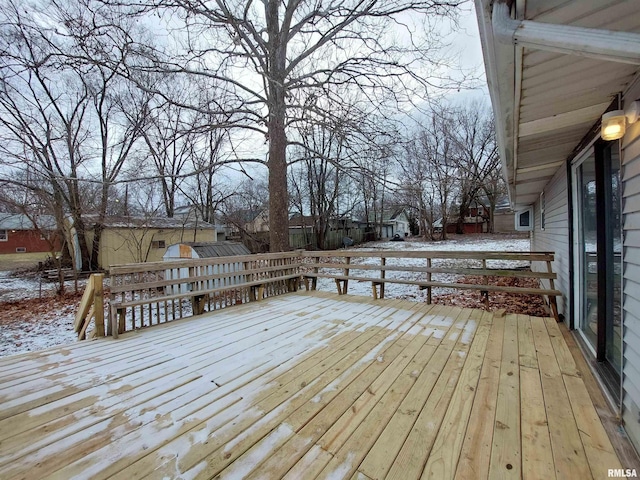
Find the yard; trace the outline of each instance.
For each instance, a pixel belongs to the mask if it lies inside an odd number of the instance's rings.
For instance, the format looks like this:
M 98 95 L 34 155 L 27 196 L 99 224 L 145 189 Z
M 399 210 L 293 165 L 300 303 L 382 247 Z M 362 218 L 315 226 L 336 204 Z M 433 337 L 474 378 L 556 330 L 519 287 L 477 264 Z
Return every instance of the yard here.
M 28 278 L 12 276 L 10 271 L 1 271 L 0 276 L 0 307 L 5 313 L 0 319 L 0 356 L 4 356 L 44 349 L 51 346 L 75 342 L 77 337 L 73 330 L 73 320 L 82 293 L 74 293 L 73 281 L 67 285 L 67 296 L 55 298 L 55 284 L 42 281 L 35 277 Z M 373 242 L 353 249 L 367 249 L 487 251 L 529 251 L 529 239 L 520 235 L 465 235 L 455 236 L 445 242 L 426 242 L 419 240 L 411 240 L 403 242 Z M 452 305 L 482 308 L 480 294 L 474 292 L 435 292 L 436 302 Z M 526 307 L 531 308 L 531 301 L 523 302 L 515 296 L 491 295 L 492 309 L 503 308 L 520 313 L 536 314 L 522 309 Z M 424 292 L 404 285 L 390 285 L 386 293 L 389 298 L 394 297 L 424 302 Z M 349 294 L 371 296 L 370 285 L 354 282 L 349 285 Z M 318 285 L 319 290 L 335 292 L 335 286 L 331 281 L 321 280 Z M 504 265 L 488 265 L 495 267 Z

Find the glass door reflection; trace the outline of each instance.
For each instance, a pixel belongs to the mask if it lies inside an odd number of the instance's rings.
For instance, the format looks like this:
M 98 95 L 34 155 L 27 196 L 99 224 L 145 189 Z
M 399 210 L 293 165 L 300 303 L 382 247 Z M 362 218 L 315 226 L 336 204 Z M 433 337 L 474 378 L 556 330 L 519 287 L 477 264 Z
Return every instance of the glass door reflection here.
M 597 233 L 596 190 L 595 167 L 595 158 L 592 153 L 578 166 L 576 174 L 578 198 L 577 232 L 579 237 L 579 269 L 580 289 L 578 310 L 580 322 L 579 327 L 595 351 L 597 343 L 598 292 Z

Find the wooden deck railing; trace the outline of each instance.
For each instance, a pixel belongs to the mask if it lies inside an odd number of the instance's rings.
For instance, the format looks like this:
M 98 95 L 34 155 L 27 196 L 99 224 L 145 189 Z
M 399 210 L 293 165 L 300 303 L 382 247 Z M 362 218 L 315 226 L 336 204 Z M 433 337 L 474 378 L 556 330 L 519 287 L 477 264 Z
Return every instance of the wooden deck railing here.
M 104 336 L 104 304 L 103 289 L 104 273 L 97 273 L 89 276 L 74 322 L 74 330 L 78 335 L 78 340 L 84 340 L 92 318 L 95 320 L 93 336 L 98 337 Z
M 313 261 L 306 264 L 307 271 L 302 274 L 307 289 L 317 289 L 317 278 L 327 278 L 335 280 L 338 294 L 347 294 L 349 281 L 370 282 L 374 298 L 385 298 L 385 284 L 397 284 L 414 285 L 427 291 L 427 304 L 432 303 L 432 290 L 438 288 L 481 291 L 488 305 L 489 292 L 500 292 L 547 296 L 553 317 L 559 320 L 556 297 L 563 294 L 555 288 L 554 282 L 557 276 L 552 270 L 554 254 L 550 252 L 491 252 L 487 251 L 471 252 L 441 251 L 358 251 L 344 250 L 340 251 L 302 252 L 302 257 Z M 531 278 L 548 281 L 549 288 L 538 287 L 519 287 L 490 284 L 489 277 Z M 470 283 L 434 281 L 433 276 L 437 274 L 480 277 L 480 283 Z M 491 267 L 490 262 L 524 262 L 526 269 L 498 267 Z M 387 272 L 394 273 L 413 273 L 414 277 L 387 276 Z M 459 263 L 455 265 L 437 265 L 438 261 L 451 260 Z M 481 266 L 459 265 L 460 261 L 474 261 Z M 530 268 L 536 263 L 542 264 L 542 270 Z
M 281 253 L 146 263 L 110 267 L 110 321 L 107 327 L 107 334 L 116 337 L 119 333 L 188 316 L 201 314 L 206 310 L 213 310 L 235 304 L 244 303 L 296 290 L 300 275 L 300 252 Z
M 369 251 L 351 250 L 312 252 L 298 250 L 293 252 L 139 264 L 116 266 L 110 268 L 110 316 L 106 333 L 115 337 L 120 333 L 236 304 L 259 300 L 266 296 L 274 296 L 296 290 L 302 279 L 308 289 L 316 289 L 320 278 L 334 279 L 339 295 L 348 293 L 349 281 L 370 282 L 373 298 L 385 298 L 385 284 L 399 284 L 412 285 L 427 291 L 426 303 L 431 303 L 434 288 L 449 288 L 480 291 L 488 302 L 489 292 L 504 292 L 547 296 L 553 316 L 558 319 L 556 299 L 562 293 L 553 287 L 556 275 L 551 269 L 552 253 L 461 252 L 441 251 Z M 490 277 L 531 278 L 548 281 L 549 287 L 520 287 L 491 284 Z M 475 284 L 439 280 L 433 277 L 441 274 L 480 277 L 479 283 Z M 506 261 L 523 262 L 523 268 L 517 269 L 501 266 L 495 267 L 492 263 Z M 542 263 L 542 270 L 530 268 L 534 263 Z M 462 260 L 465 264 L 451 264 Z

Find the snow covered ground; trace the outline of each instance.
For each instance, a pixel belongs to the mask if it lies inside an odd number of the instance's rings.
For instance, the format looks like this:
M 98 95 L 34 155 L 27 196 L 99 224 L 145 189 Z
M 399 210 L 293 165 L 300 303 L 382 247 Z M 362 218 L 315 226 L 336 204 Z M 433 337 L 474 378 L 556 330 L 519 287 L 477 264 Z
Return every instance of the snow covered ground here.
M 77 341 L 77 335 L 73 330 L 73 324 L 76 305 L 50 309 L 40 317 L 39 321 L 20 320 L 0 325 L 0 357 L 44 349 L 52 346 L 71 343 Z
M 73 324 L 75 313 L 80 297 L 74 296 L 59 300 L 54 298 L 55 283 L 41 282 L 36 278 L 17 278 L 10 276 L 10 272 L 0 272 L 0 306 L 4 314 L 0 320 L 0 357 L 43 349 L 55 345 L 75 342 L 77 337 L 73 330 Z M 364 245 L 351 250 L 435 250 L 458 251 L 530 251 L 529 239 L 513 236 L 499 236 L 465 235 L 442 242 L 407 241 L 403 242 L 375 242 Z M 414 286 L 388 284 L 385 288 L 385 296 L 390 297 L 412 299 L 420 301 L 426 297 L 426 291 L 421 291 Z M 371 287 L 369 283 L 352 282 L 349 283 L 349 294 L 371 296 Z M 390 259 L 387 264 L 418 265 L 424 266 L 424 260 L 416 259 Z M 330 279 L 318 279 L 318 289 L 326 291 L 335 291 L 335 282 Z M 492 268 L 518 266 L 517 262 L 495 262 L 488 262 L 488 267 Z M 433 275 L 433 281 L 451 281 L 451 276 Z M 450 265 L 443 260 L 433 262 L 433 267 Z M 363 260 L 371 264 L 379 264 L 379 259 L 372 258 Z M 67 291 L 73 291 L 73 281 L 67 287 Z M 472 261 L 467 261 L 466 265 L 480 266 Z M 354 274 L 357 270 L 354 262 L 351 268 Z M 405 276 L 420 275 L 402 272 Z M 434 288 L 434 296 L 439 293 Z
M 13 277 L 9 271 L 0 271 L 0 308 L 4 311 L 0 321 L 0 357 L 15 354 L 38 350 L 61 344 L 71 343 L 77 340 L 77 335 L 73 330 L 73 323 L 78 302 L 80 297 L 76 295 L 60 299 L 55 297 L 56 284 L 52 282 L 42 281 L 34 277 Z M 73 282 L 68 282 L 65 286 L 68 291 L 74 291 Z M 79 288 L 83 288 L 87 281 L 82 281 Z

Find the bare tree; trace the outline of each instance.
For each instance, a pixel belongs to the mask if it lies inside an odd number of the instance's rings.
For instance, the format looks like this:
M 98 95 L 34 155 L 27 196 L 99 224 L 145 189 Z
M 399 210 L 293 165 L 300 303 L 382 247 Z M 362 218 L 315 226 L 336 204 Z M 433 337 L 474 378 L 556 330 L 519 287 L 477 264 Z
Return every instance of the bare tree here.
M 90 93 L 74 72 L 60 64 L 56 55 L 57 49 L 20 7 L 12 3 L 6 3 L 0 10 L 2 28 L 0 54 L 0 120 L 2 140 L 0 146 L 4 163 L 4 182 L 50 196 L 55 207 L 55 217 L 61 221 L 65 215 L 65 206 L 72 216 L 77 230 L 83 232 L 78 181 L 78 173 L 85 161 L 80 148 L 89 133 L 84 123 L 90 107 Z M 80 235 L 80 247 L 88 268 L 89 250 L 84 239 L 84 235 Z M 25 165 L 31 174 L 24 176 Z
M 301 147 L 297 149 L 298 155 L 294 154 L 296 171 L 289 178 L 300 215 L 304 219 L 304 213 L 308 211 L 312 220 L 311 225 L 318 248 L 325 249 L 325 242 L 331 221 L 340 214 L 339 207 L 339 199 L 349 179 L 349 171 L 352 167 L 350 159 L 351 153 L 347 137 L 356 133 L 355 129 L 350 129 L 349 120 L 350 112 L 346 110 L 338 123 L 324 124 L 320 122 L 310 122 L 299 130 Z
M 178 31 L 178 41 L 186 44 L 183 54 L 168 56 L 158 48 L 154 55 L 165 60 L 154 65 L 163 71 L 206 77 L 223 86 L 227 99 L 233 98 L 235 117 L 230 123 L 263 134 L 268 144 L 267 163 L 269 172 L 270 249 L 274 251 L 288 250 L 288 219 L 287 164 L 288 128 L 302 117 L 302 110 L 313 108 L 313 97 L 332 98 L 334 105 L 342 101 L 332 94 L 332 86 L 349 84 L 364 92 L 373 103 L 383 103 L 390 99 L 398 101 L 427 97 L 430 89 L 442 82 L 434 73 L 445 57 L 438 52 L 438 40 L 429 21 L 436 17 L 452 17 L 461 0 L 422 1 L 396 0 L 387 2 L 354 0 L 335 2 L 300 0 L 285 2 L 278 0 L 218 0 L 211 2 L 196 0 L 101 0 L 108 5 L 127 6 L 137 15 L 164 10 L 173 21 L 168 28 Z M 331 117 L 331 108 L 322 114 Z
M 233 230 L 232 234 L 239 236 L 240 240 L 254 252 L 263 252 L 269 249 L 263 235 L 262 224 L 266 227 L 269 222 L 269 216 L 268 187 L 265 181 L 258 179 L 252 179 L 241 182 L 235 189 L 235 194 L 227 197 L 221 206 L 222 220 L 228 228 Z
M 414 139 L 406 148 L 405 159 L 400 163 L 406 180 L 403 185 L 404 192 L 414 203 L 414 207 L 417 211 L 419 223 L 424 236 L 434 237 L 435 223 L 440 220 L 441 238 L 446 240 L 447 232 L 447 225 L 449 221 L 453 204 L 457 193 L 457 168 L 455 154 L 455 143 L 450 133 L 456 126 L 450 110 L 441 106 L 434 110 L 431 116 L 420 126 Z
M 482 185 L 482 190 L 484 194 L 479 198 L 478 202 L 485 208 L 489 215 L 488 233 L 495 233 L 495 211 L 500 197 L 507 194 L 507 187 L 500 167 L 498 164 L 486 177 Z
M 113 26 L 108 19 L 95 12 L 79 9 L 78 5 L 51 3 L 45 13 L 37 6 L 16 4 L 9 0 L 1 8 L 0 61 L 0 149 L 4 158 L 5 181 L 33 191 L 46 192 L 53 200 L 55 218 L 61 221 L 68 214 L 76 231 L 83 270 L 96 268 L 102 223 L 109 203 L 111 187 L 120 174 L 139 136 L 145 118 L 149 95 L 135 88 L 97 60 L 108 55 L 114 63 L 122 63 L 128 53 L 125 47 L 126 32 Z M 101 184 L 98 202 L 99 219 L 94 228 L 96 234 L 91 248 L 86 244 L 83 214 L 87 211 L 82 185 L 85 181 Z M 19 179 L 26 165 L 31 173 L 28 183 Z M 100 34 L 107 27 L 108 33 Z
M 174 216 L 177 198 L 181 184 L 186 178 L 182 176 L 189 165 L 196 148 L 197 139 L 193 131 L 195 127 L 195 115 L 192 111 L 175 105 L 165 102 L 152 110 L 147 128 L 143 129 L 142 135 L 154 167 L 154 173 L 158 175 L 158 183 L 160 184 L 165 215 L 170 218 Z
M 463 226 L 465 217 L 469 217 L 470 207 L 475 202 L 485 203 L 482 198 L 482 194 L 488 190 L 491 195 L 495 196 L 495 192 L 488 184 L 490 180 L 500 168 L 500 164 L 491 109 L 484 103 L 477 101 L 456 109 L 452 112 L 455 126 L 449 133 L 455 145 L 456 152 L 455 157 L 457 169 L 458 199 L 457 233 L 464 233 Z M 495 197 L 494 203 L 490 208 L 495 209 Z M 493 178 L 494 186 L 498 186 Z
M 226 159 L 227 154 L 225 150 L 230 141 L 227 129 L 218 127 L 227 123 L 228 114 L 222 112 L 217 114 L 211 113 L 199 115 L 198 127 L 192 130 L 191 134 L 196 140 L 190 156 L 190 167 L 194 175 L 187 178 L 181 189 L 183 194 L 195 208 L 198 215 L 202 220 L 212 223 L 216 221 L 215 214 L 220 213 L 223 202 L 234 194 L 230 181 L 224 177 L 222 170 L 227 164 Z M 215 94 L 215 90 L 206 94 Z

